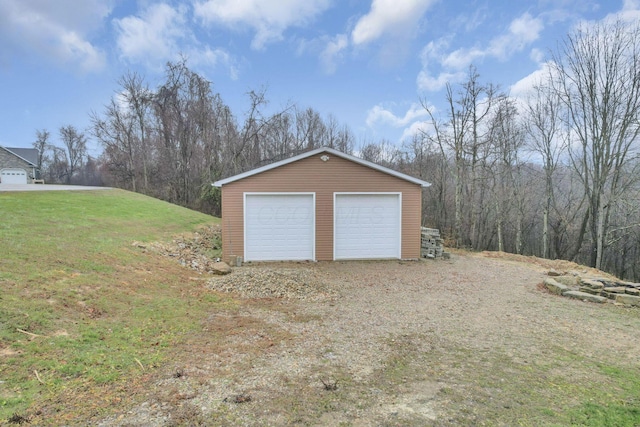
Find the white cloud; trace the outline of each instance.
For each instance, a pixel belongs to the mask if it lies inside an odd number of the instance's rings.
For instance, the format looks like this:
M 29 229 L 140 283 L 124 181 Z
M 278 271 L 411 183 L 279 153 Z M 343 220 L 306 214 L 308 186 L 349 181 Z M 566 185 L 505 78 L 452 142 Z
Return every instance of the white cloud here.
M 239 68 L 235 59 L 226 51 L 220 48 L 212 49 L 208 47 L 204 49 L 200 49 L 192 48 L 185 53 L 189 61 L 189 64 L 195 67 L 206 66 L 213 67 L 222 66 L 228 70 L 229 76 L 232 80 L 237 80 L 239 77 Z
M 441 62 L 441 65 L 447 68 L 460 70 L 465 68 L 472 64 L 476 59 L 484 57 L 486 55 L 486 51 L 480 49 L 474 48 L 468 49 L 464 48 L 460 48 L 452 52 L 445 56 Z
M 515 98 L 525 98 L 533 92 L 534 87 L 545 81 L 549 74 L 549 69 L 547 64 L 542 64 L 541 67 L 518 81 L 511 86 L 509 91 L 510 95 Z
M 304 26 L 330 6 L 330 0 L 207 0 L 203 1 L 196 1 L 194 5 L 195 15 L 208 24 L 221 24 L 234 29 L 239 26 L 245 26 L 253 29 L 255 33 L 251 46 L 255 49 L 261 49 L 268 43 L 282 40 L 284 31 L 288 28 L 294 26 Z
M 355 45 L 359 45 L 369 43 L 378 39 L 384 35 L 389 33 L 394 35 L 403 34 L 413 29 L 429 7 L 434 3 L 434 0 L 373 0 L 369 13 L 359 19 L 354 28 L 351 35 L 351 39 Z
M 468 48 L 461 48 L 454 51 L 445 56 L 442 61 L 442 66 L 452 69 L 462 69 L 467 67 L 475 61 L 482 58 L 489 56 L 504 60 L 514 53 L 522 50 L 528 45 L 539 38 L 539 35 L 543 28 L 542 20 L 532 17 L 527 13 L 511 21 L 508 32 L 492 39 L 487 47 L 483 49 L 478 47 Z
M 529 13 L 524 13 L 523 15 L 513 20 L 510 25 L 507 33 L 492 40 L 487 50 L 487 54 L 502 59 L 504 59 L 513 53 L 524 49 L 524 47 L 530 44 L 539 38 L 540 34 L 544 27 L 541 19 L 532 17 Z
M 545 57 L 545 53 L 541 50 L 537 48 L 533 48 L 535 49 L 532 49 L 529 56 L 533 61 L 537 63 L 541 63 L 544 59 Z
M 10 54 L 10 50 L 28 51 L 67 64 L 78 64 L 83 71 L 93 71 L 101 69 L 105 63 L 105 56 L 102 50 L 89 41 L 91 33 L 100 29 L 112 9 L 112 1 L 90 0 L 85 1 L 63 0 L 54 2 L 41 0 L 2 0 L 0 4 L 0 36 L 3 41 L 0 47 L 1 54 Z
M 624 0 L 622 9 L 618 14 L 622 20 L 629 22 L 637 21 L 640 20 L 640 0 Z
M 546 62 L 540 64 L 539 68 L 515 83 L 509 88 L 509 96 L 520 106 L 525 107 L 528 98 L 533 95 L 535 87 L 547 82 L 549 78 L 554 72 L 553 62 Z
M 445 87 L 446 83 L 454 83 L 463 80 L 466 75 L 466 73 L 462 71 L 454 72 L 441 72 L 435 77 L 431 76 L 426 70 L 422 70 L 418 75 L 417 80 L 418 89 L 422 91 L 438 91 Z
M 484 47 L 463 47 L 447 52 L 452 42 L 452 38 L 442 38 L 427 44 L 423 49 L 421 56 L 423 67 L 417 77 L 418 89 L 428 91 L 437 91 L 441 89 L 449 82 L 455 82 L 463 79 L 465 75 L 463 71 L 476 61 L 488 57 L 494 57 L 503 61 L 513 54 L 522 50 L 533 42 L 538 39 L 543 28 L 542 19 L 532 17 L 528 12 L 510 22 L 507 32 L 495 37 Z M 531 53 L 542 60 L 540 52 L 535 50 Z
M 185 6 L 173 7 L 167 3 L 150 4 L 136 16 L 128 16 L 114 21 L 117 33 L 117 44 L 121 57 L 133 63 L 142 63 L 151 68 L 162 68 L 167 61 L 179 59 L 181 55 L 187 58 L 190 67 L 196 68 L 205 66 L 210 67 L 221 66 L 227 68 L 232 79 L 238 79 L 238 69 L 233 57 L 224 49 L 202 46 L 196 39 L 193 33 L 188 26 L 188 10 Z
M 320 56 L 320 59 L 326 72 L 331 74 L 335 72 L 337 66 L 337 62 L 342 55 L 344 50 L 348 47 L 348 37 L 342 33 L 329 40 Z
M 418 118 L 426 116 L 427 113 L 423 106 L 417 103 L 413 103 L 402 117 L 396 115 L 391 111 L 379 105 L 377 105 L 370 109 L 367 115 L 366 124 L 371 127 L 378 123 L 390 125 L 394 127 L 402 127 L 407 125 Z
M 402 141 L 411 140 L 414 136 L 418 136 L 426 134 L 432 132 L 432 126 L 426 121 L 415 121 L 408 126 L 404 129 L 400 139 Z
M 161 63 L 177 54 L 179 50 L 178 41 L 188 36 L 189 32 L 185 25 L 186 20 L 185 15 L 186 11 L 184 7 L 176 9 L 165 3 L 151 5 L 138 16 L 129 16 L 113 21 L 118 33 L 117 44 L 121 56 L 132 62 L 144 62 L 148 65 L 153 66 L 161 65 Z

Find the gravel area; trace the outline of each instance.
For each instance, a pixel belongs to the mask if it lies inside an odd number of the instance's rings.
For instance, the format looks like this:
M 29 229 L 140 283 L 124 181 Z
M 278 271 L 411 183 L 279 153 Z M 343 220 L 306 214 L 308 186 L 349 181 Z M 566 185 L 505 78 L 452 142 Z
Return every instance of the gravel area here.
M 228 276 L 208 279 L 205 285 L 217 291 L 231 292 L 243 303 L 228 312 L 213 313 L 203 323 L 203 347 L 164 369 L 142 404 L 100 422 L 101 426 L 192 425 L 344 425 L 363 426 L 386 425 L 444 426 L 465 425 L 516 425 L 527 400 L 541 399 L 541 405 L 552 405 L 552 385 L 565 380 L 579 388 L 595 380 L 588 369 L 570 363 L 574 359 L 595 363 L 606 360 L 640 367 L 640 343 L 637 339 L 640 316 L 612 305 L 599 305 L 565 299 L 543 292 L 539 286 L 548 268 L 577 267 L 565 264 L 537 263 L 525 258 L 492 258 L 484 254 L 453 253 L 452 260 L 258 264 L 237 268 Z M 223 339 L 215 342 L 213 332 L 222 333 Z M 564 365 L 556 360 L 561 356 L 571 360 Z
M 236 269 L 233 274 L 211 278 L 206 282 L 210 288 L 217 291 L 232 293 L 244 298 L 280 298 L 304 300 L 323 300 L 329 298 L 334 298 L 338 295 L 336 286 L 332 286 L 329 282 L 329 276 L 315 268 L 307 268 L 300 266 L 287 267 L 281 266 L 271 266 L 265 265 L 257 266 L 252 265 Z

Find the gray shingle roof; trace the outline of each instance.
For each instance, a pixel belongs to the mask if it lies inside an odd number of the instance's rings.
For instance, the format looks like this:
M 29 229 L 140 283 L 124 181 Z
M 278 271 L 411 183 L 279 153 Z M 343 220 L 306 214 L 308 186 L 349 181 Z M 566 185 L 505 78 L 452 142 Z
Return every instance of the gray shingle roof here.
M 38 150 L 34 148 L 22 148 L 4 147 L 0 147 L 28 162 L 33 166 L 37 166 L 38 160 Z

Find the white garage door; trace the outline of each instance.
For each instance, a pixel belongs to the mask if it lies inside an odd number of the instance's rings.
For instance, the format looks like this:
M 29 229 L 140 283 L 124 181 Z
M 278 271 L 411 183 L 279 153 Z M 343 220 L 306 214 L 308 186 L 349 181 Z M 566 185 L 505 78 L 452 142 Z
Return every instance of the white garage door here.
M 0 182 L 6 184 L 27 184 L 27 172 L 22 169 L 3 169 L 0 173 Z
M 245 261 L 298 260 L 315 260 L 315 197 L 313 193 L 273 194 L 267 193 L 257 194 L 246 193 L 244 209 L 245 216 L 244 223 Z
M 356 194 L 336 193 L 334 197 L 334 259 L 365 259 L 388 258 L 401 258 L 401 196 L 397 193 L 372 193 Z

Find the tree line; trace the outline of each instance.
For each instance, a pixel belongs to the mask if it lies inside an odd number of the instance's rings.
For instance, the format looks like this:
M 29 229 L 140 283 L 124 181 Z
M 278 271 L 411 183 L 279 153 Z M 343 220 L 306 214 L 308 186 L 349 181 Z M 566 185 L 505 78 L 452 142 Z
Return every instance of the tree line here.
M 357 143 L 352 131 L 332 116 L 322 117 L 316 110 L 291 104 L 269 113 L 265 90 L 248 92 L 248 107 L 240 120 L 205 78 L 188 68 L 185 60 L 167 64 L 164 80 L 153 90 L 141 75 L 127 72 L 118 82 L 119 89 L 102 112 L 92 112 L 89 133 L 104 149 L 97 160 L 86 156 L 86 135 L 69 125 L 60 129 L 61 148 L 50 144 L 48 131 L 38 131 L 35 146 L 40 149 L 43 175 L 51 181 L 105 184 L 135 191 L 219 216 L 220 192 L 211 186 L 211 182 L 326 145 L 433 183 L 424 193 L 423 225 L 439 228 L 448 240 L 448 245 L 479 250 L 496 250 L 577 261 L 631 280 L 640 280 L 640 164 L 638 136 L 640 129 L 640 26 L 618 20 L 578 27 L 561 42 L 527 99 L 516 99 L 492 83 L 483 81 L 474 66 L 470 66 L 466 79 L 460 84 L 446 86 L 445 107 L 437 111 L 424 97 L 421 101 L 427 118 L 421 131 L 400 146 L 386 141 Z

